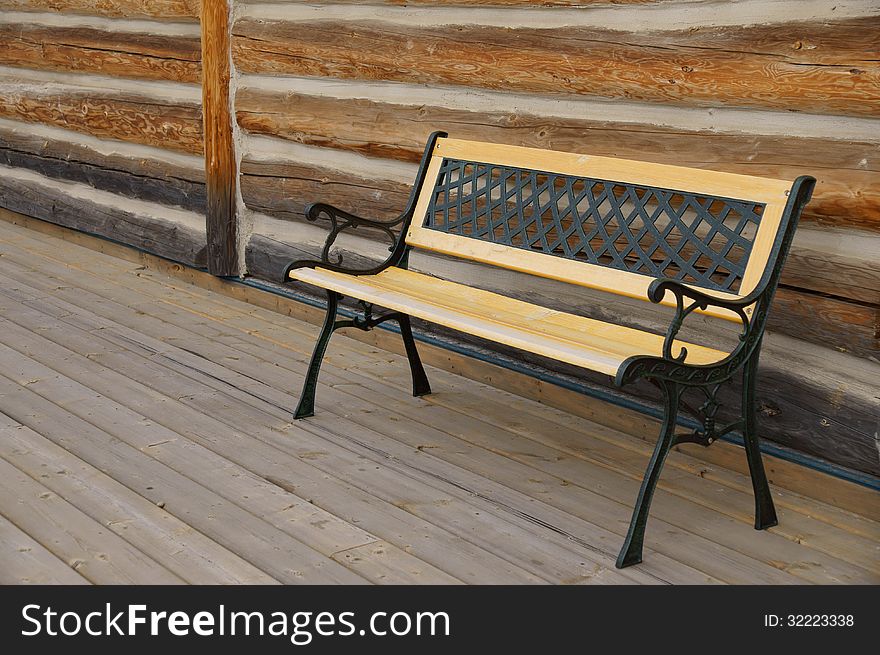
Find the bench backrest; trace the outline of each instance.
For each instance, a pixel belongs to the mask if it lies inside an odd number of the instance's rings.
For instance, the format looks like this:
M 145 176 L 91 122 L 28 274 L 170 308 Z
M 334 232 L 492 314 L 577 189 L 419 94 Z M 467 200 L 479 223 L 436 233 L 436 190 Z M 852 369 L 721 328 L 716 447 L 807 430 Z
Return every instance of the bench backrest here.
M 445 138 L 436 139 L 405 241 L 411 246 L 642 299 L 653 279 L 665 276 L 708 291 L 719 297 L 743 297 L 756 288 L 768 264 L 792 182 L 666 165 Z M 723 309 L 715 314 L 731 319 Z

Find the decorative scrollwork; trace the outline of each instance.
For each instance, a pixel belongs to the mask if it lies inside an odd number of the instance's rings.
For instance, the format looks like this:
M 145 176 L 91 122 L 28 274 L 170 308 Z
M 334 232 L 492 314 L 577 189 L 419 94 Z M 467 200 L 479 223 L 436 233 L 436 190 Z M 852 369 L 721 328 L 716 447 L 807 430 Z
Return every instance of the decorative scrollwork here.
M 363 227 L 374 229 L 382 233 L 388 238 L 391 250 L 397 242 L 398 236 L 392 229 L 402 223 L 407 216 L 403 215 L 391 221 L 378 221 L 360 217 L 325 203 L 316 203 L 309 206 L 306 211 L 307 221 L 314 222 L 322 216 L 329 220 L 331 227 L 321 253 L 321 262 L 327 264 L 342 265 L 342 253 L 337 253 L 335 262 L 330 260 L 331 249 L 337 238 L 343 231 Z
M 322 217 L 330 222 L 330 230 L 320 253 L 320 260 L 296 260 L 286 267 L 282 280 L 286 281 L 290 271 L 296 268 L 321 266 L 328 269 L 355 275 L 362 274 L 374 274 L 389 266 L 399 264 L 405 252 L 402 229 L 393 229 L 407 222 L 411 215 L 406 213 L 391 221 L 380 221 L 364 218 L 325 203 L 315 203 L 306 208 L 306 219 L 312 223 Z M 366 228 L 378 231 L 388 238 L 390 255 L 388 259 L 377 266 L 359 269 L 345 266 L 342 252 L 333 253 L 332 249 L 339 235 L 348 230 L 355 230 L 359 228 Z
M 405 211 L 394 220 L 382 221 L 364 218 L 325 203 L 313 203 L 306 208 L 306 219 L 312 223 L 320 217 L 326 218 L 330 224 L 330 230 L 321 251 L 320 259 L 306 259 L 293 261 L 284 269 L 281 280 L 284 284 L 289 281 L 290 271 L 299 268 L 309 268 L 320 267 L 334 271 L 355 275 L 369 275 L 376 274 L 391 266 L 406 266 L 406 259 L 409 248 L 405 241 L 405 235 L 414 214 L 417 197 L 425 180 L 427 170 L 437 139 L 448 135 L 440 131 L 430 134 Z M 347 230 L 353 230 L 358 228 L 367 228 L 379 231 L 389 240 L 389 257 L 384 261 L 374 266 L 359 269 L 345 266 L 342 253 L 337 251 L 331 258 L 331 250 L 340 234 Z

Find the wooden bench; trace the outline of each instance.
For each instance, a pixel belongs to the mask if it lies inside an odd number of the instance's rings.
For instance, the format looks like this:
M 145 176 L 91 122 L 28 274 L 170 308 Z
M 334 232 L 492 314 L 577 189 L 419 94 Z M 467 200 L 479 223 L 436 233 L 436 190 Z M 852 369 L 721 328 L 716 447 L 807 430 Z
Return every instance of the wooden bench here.
M 648 163 L 450 139 L 443 133 L 434 133 L 427 144 L 406 211 L 393 222 L 367 220 L 323 203 L 309 206 L 308 219 L 326 218 L 332 228 L 319 260 L 292 262 L 282 276 L 327 290 L 327 315 L 311 360 L 295 418 L 311 417 L 320 365 L 333 330 L 347 326 L 368 330 L 386 321 L 399 322 L 417 396 L 431 392 L 412 334 L 410 316 L 549 358 L 613 376 L 619 387 L 644 377 L 660 387 L 665 402 L 661 433 L 645 474 L 617 567 L 640 563 L 649 506 L 665 458 L 673 446 L 686 441 L 708 445 L 732 431 L 742 431 L 756 500 L 756 530 L 778 523 L 760 455 L 755 412 L 755 376 L 767 314 L 799 216 L 816 183 L 812 177 L 800 177 L 792 182 Z M 408 256 L 413 247 L 674 307 L 675 314 L 664 336 L 559 311 L 407 269 Z M 390 256 L 378 266 L 352 269 L 330 251 L 342 231 L 360 228 L 382 231 L 391 242 Z M 683 320 L 694 311 L 737 322 L 742 328 L 738 343 L 728 352 L 677 339 Z M 744 377 L 740 419 L 725 425 L 716 424 L 718 388 L 739 373 Z M 682 392 L 698 386 L 707 400 L 698 411 L 703 428 L 689 434 L 675 433 Z M 364 314 L 352 320 L 335 319 L 341 295 L 361 300 Z M 374 316 L 373 304 L 391 311 Z

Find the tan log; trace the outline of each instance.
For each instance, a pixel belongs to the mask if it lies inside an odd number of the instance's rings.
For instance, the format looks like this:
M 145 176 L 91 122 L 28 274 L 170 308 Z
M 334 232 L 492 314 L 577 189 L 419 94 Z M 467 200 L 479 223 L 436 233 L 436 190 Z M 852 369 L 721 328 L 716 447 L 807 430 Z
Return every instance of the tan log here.
M 24 11 L 72 13 L 113 17 L 162 19 L 167 20 L 198 20 L 200 0 L 0 0 L 0 9 Z
M 15 85 L 0 85 L 4 93 L 4 103 L 0 103 L 0 116 L 26 122 L 52 125 L 103 138 L 115 139 L 192 153 L 202 153 L 201 109 L 198 105 L 180 104 L 154 96 L 94 89 L 76 88 L 66 92 L 52 88 L 41 94 L 37 89 L 16 90 Z
M 0 23 L 0 65 L 16 66 L 49 70 L 98 73 L 126 77 L 198 83 L 200 79 L 200 47 L 198 38 L 189 36 L 150 34 L 122 31 L 112 32 L 84 27 L 46 27 L 30 24 Z
M 447 25 L 426 27 L 378 22 L 239 20 L 234 27 L 233 53 L 241 72 L 320 76 L 357 80 L 390 80 L 430 84 L 448 84 L 524 92 L 575 94 L 702 106 L 727 105 L 867 116 L 880 115 L 880 66 L 876 58 L 878 18 L 872 17 L 828 22 L 697 28 L 682 32 L 621 32 L 593 28 L 511 29 L 488 26 Z

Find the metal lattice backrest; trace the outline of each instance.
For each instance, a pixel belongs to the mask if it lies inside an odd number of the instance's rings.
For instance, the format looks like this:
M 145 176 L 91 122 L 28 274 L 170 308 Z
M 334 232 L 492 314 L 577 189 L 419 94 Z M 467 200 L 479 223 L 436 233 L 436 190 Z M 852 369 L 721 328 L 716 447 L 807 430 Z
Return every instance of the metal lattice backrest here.
M 653 277 L 667 277 L 714 290 L 736 293 L 740 288 L 765 205 L 763 203 L 588 177 L 583 177 L 454 158 L 442 158 L 421 228 Z

